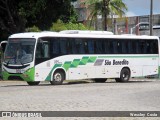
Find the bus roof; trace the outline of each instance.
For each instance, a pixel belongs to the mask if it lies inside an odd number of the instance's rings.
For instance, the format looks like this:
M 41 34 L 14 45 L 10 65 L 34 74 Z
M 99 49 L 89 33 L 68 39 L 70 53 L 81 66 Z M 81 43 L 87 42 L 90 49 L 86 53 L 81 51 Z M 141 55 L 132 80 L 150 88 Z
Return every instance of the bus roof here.
M 40 36 L 41 36 L 45 35 L 44 36 L 48 35 L 52 35 L 57 33 L 58 32 L 44 31 L 42 32 L 30 32 L 18 33 L 10 35 L 9 38 L 23 38 L 21 37 L 26 38 L 36 38 Z
M 99 35 L 113 35 L 113 32 L 107 31 L 98 31 L 84 30 L 63 30 L 65 31 L 61 31 L 58 33 L 65 34 L 86 34 Z
M 41 37 L 66 37 L 73 38 L 71 37 L 80 38 L 122 38 L 126 39 L 129 38 L 138 39 L 136 38 L 143 39 L 159 39 L 158 36 L 142 36 L 138 35 L 140 36 L 134 35 L 114 35 L 98 34 L 98 32 L 95 36 L 94 32 L 88 33 L 85 31 L 80 31 L 80 33 L 76 33 L 72 34 L 72 33 L 54 32 L 44 31 L 46 32 L 32 32 L 20 33 L 14 34 L 8 37 L 11 38 L 33 38 L 37 39 Z

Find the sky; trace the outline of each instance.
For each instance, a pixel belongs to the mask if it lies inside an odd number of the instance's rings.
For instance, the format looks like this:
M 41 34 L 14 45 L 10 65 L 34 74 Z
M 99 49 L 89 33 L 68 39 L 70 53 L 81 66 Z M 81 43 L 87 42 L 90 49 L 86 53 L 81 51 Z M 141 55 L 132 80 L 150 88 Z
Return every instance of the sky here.
M 123 2 L 127 5 L 128 9 L 128 12 L 125 14 L 128 16 L 135 16 L 146 15 L 150 15 L 150 1 L 152 0 L 123 0 Z M 153 0 L 153 14 L 160 14 L 160 0 Z

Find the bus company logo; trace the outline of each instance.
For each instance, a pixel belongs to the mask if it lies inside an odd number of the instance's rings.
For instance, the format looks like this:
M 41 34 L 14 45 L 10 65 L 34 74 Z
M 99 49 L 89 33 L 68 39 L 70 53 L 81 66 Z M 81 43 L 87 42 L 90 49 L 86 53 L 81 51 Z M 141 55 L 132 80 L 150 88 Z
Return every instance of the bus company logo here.
M 120 61 L 121 60 L 116 60 L 114 59 L 113 61 L 107 60 L 105 60 L 105 65 L 128 65 L 129 64 L 129 60 L 128 62 L 126 59 L 124 59 Z
M 61 64 L 63 63 L 58 60 L 54 60 L 54 64 Z

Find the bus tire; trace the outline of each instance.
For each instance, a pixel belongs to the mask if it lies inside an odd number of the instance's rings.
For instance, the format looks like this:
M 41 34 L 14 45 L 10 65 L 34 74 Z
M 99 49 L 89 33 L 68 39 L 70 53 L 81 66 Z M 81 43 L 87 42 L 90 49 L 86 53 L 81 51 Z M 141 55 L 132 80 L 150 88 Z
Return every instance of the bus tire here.
M 28 85 L 33 86 L 39 85 L 40 81 L 35 81 L 33 82 L 28 82 L 27 81 Z
M 49 82 L 53 85 L 61 85 L 63 82 L 65 78 L 65 73 L 63 71 L 59 70 L 57 72 L 56 70 L 54 74 L 53 75 L 53 79 Z
M 97 79 L 95 79 L 93 80 L 97 83 L 102 83 L 106 82 L 107 79 L 105 78 L 101 78 Z
M 130 78 L 130 70 L 128 68 L 124 68 L 121 70 L 120 77 L 121 78 L 117 78 L 115 79 L 116 81 L 117 82 L 128 82 Z

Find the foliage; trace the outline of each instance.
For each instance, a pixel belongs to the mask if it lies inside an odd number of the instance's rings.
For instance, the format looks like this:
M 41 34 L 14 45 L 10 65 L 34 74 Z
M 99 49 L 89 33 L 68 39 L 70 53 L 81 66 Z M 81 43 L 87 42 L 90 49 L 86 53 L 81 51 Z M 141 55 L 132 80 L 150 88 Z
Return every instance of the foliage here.
M 60 20 L 56 21 L 58 22 L 53 23 L 50 29 L 51 31 L 55 31 L 58 32 L 62 30 L 67 30 L 66 26 L 65 28 L 65 23 L 64 23 Z
M 71 1 L 73 0 L 0 0 L 0 39 L 5 39 L 11 34 L 19 32 L 24 32 L 25 30 L 25 28 L 31 27 L 35 25 L 36 26 L 40 29 L 42 30 L 46 30 L 49 29 L 53 22 L 55 22 L 59 19 L 66 23 L 70 21 L 76 21 L 77 17 L 77 15 L 76 15 L 72 5 L 71 6 Z
M 87 30 L 88 28 L 81 23 L 71 23 L 73 22 L 64 23 L 63 21 L 59 20 L 57 22 L 53 23 L 51 28 L 50 29 L 51 31 L 55 31 L 58 32 L 64 30 Z
M 9 35 L 10 34 L 21 31 L 23 31 L 25 26 L 25 22 L 26 22 L 22 15 L 19 14 L 19 9 L 18 5 L 20 1 L 19 0 L 15 1 L 17 0 L 0 0 L 0 36 L 4 37 Z M 3 39 L 7 39 L 5 38 L 0 38 Z
M 26 28 L 25 31 L 28 32 L 40 32 L 41 30 L 39 28 L 34 25 L 33 27 Z
M 45 30 L 49 28 L 52 24 L 52 23 L 57 21 L 57 19 L 60 19 L 65 22 L 71 21 L 70 20 L 71 17 L 72 19 L 76 16 L 74 10 L 73 11 L 73 6 L 71 5 L 71 1 L 69 0 L 38 0 L 34 0 L 34 3 L 33 0 L 29 0 L 27 1 L 23 1 L 24 3 L 20 5 L 23 9 L 22 8 L 22 13 L 27 13 L 26 16 L 27 21 L 26 25 L 29 26 L 37 25 L 40 29 Z
M 68 30 L 87 30 L 87 28 L 81 23 L 72 23 L 70 22 L 65 25 Z

